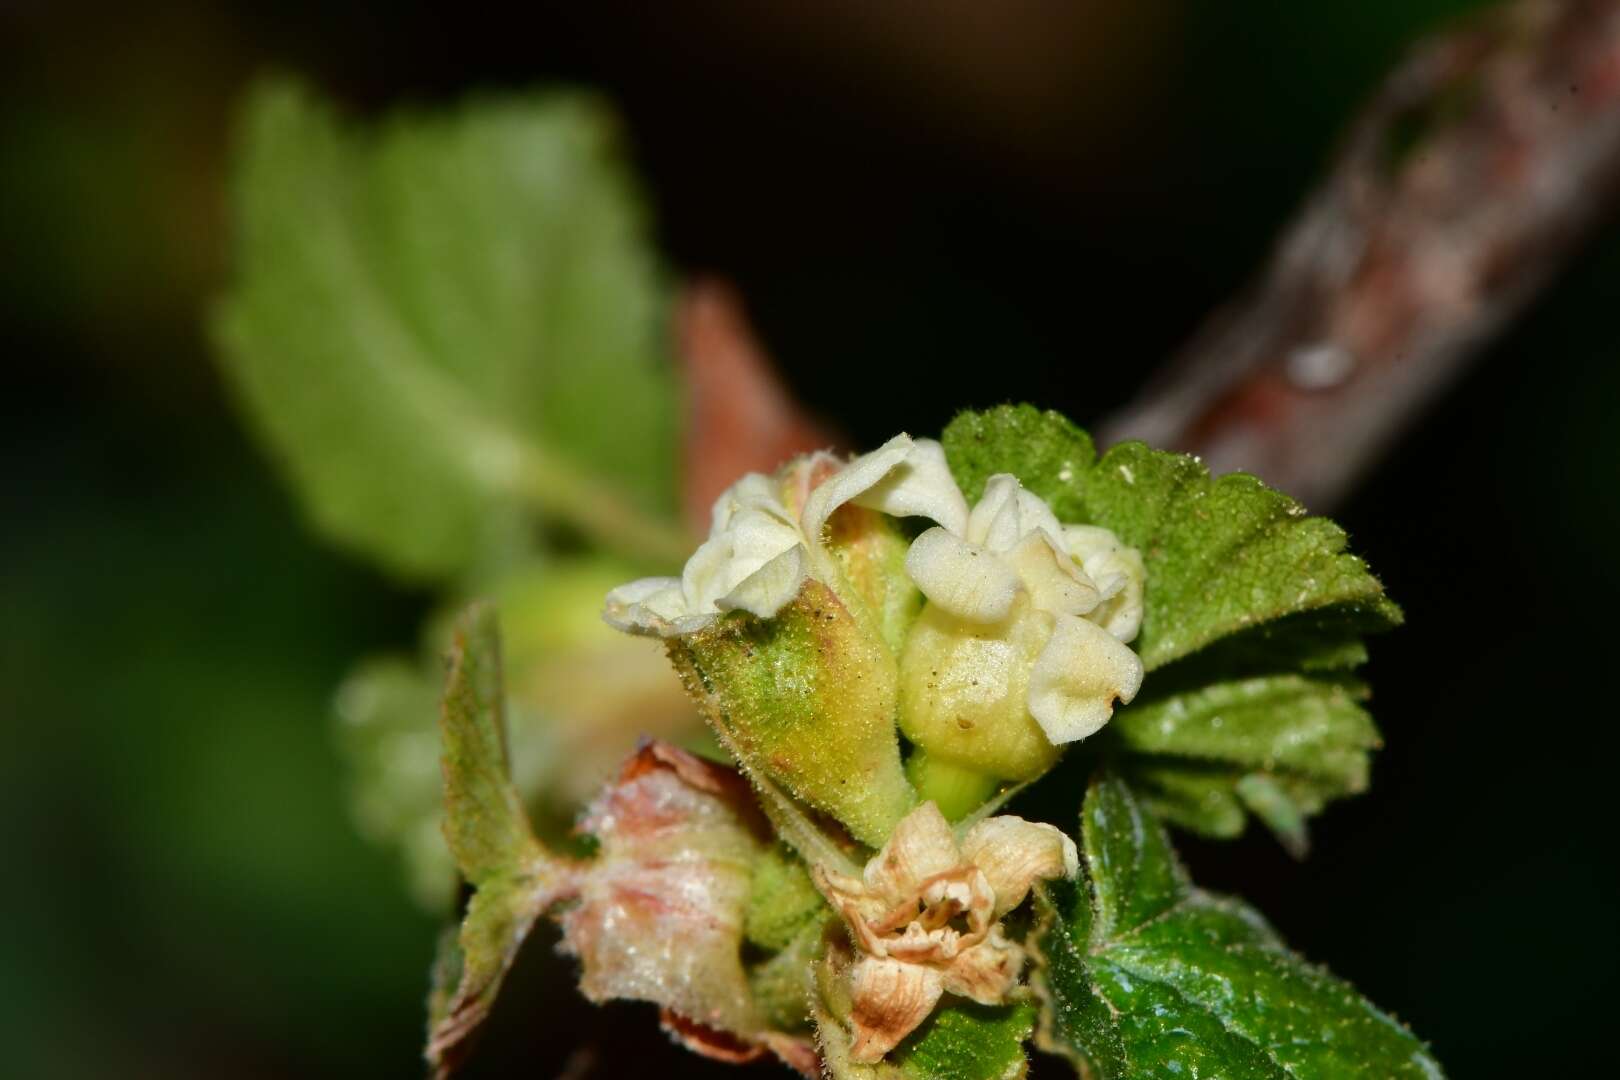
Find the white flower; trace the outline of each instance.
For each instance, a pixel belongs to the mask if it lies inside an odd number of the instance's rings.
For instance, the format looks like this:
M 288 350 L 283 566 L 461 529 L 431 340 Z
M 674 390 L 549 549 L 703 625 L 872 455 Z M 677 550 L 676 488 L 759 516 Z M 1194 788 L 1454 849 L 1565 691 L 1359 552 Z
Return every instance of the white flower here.
M 851 501 L 898 516 L 918 515 L 966 518 L 966 505 L 950 476 L 940 445 L 901 434 L 871 453 L 844 464 L 828 454 L 815 455 L 792 475 L 747 474 L 717 500 L 712 510 L 710 536 L 689 559 L 681 577 L 645 578 L 611 591 L 604 614 L 608 622 L 621 630 L 664 637 L 684 636 L 705 628 L 724 612 L 740 609 L 770 619 L 796 596 L 807 575 L 832 586 L 840 574 L 823 542 L 827 521 L 839 507 Z M 806 494 L 792 489 L 794 482 L 819 474 L 825 467 L 834 471 Z M 789 507 L 790 503 L 803 506 L 796 515 Z
M 925 517 L 937 523 L 912 542 L 904 570 L 932 605 L 969 626 L 986 627 L 1036 617 L 1040 649 L 1028 672 L 1027 709 L 1052 744 L 1084 739 L 1108 722 L 1115 700 L 1129 702 L 1140 687 L 1143 666 L 1129 647 L 1142 619 L 1144 570 L 1140 556 L 1100 526 L 1061 525 L 1048 505 L 1007 473 L 990 477 L 980 500 L 971 510 L 950 472 L 940 443 L 902 435 L 837 469 L 806 493 L 790 491 L 785 478 L 748 474 L 715 502 L 709 539 L 693 554 L 680 578 L 647 578 L 613 590 L 604 616 L 619 629 L 665 637 L 689 635 L 709 625 L 725 611 L 742 610 L 770 618 L 795 597 L 807 576 L 836 587 L 840 572 L 822 537 L 829 517 L 847 502 L 898 517 Z M 794 474 L 803 483 L 836 460 L 822 454 Z
M 1051 743 L 1060 744 L 1085 738 L 1102 727 L 1111 716 L 1114 700 L 1129 702 L 1140 687 L 1144 668 L 1127 645 L 1141 625 L 1145 571 L 1139 554 L 1100 526 L 1061 525 L 1047 504 L 1006 473 L 988 479 L 983 496 L 968 515 L 934 518 L 941 524 L 919 535 L 908 553 L 905 570 L 932 604 L 967 625 L 988 628 L 1038 612 L 1053 624 L 1028 675 L 1027 708 Z M 960 498 L 947 471 L 945 479 Z M 947 501 L 936 493 L 931 502 Z

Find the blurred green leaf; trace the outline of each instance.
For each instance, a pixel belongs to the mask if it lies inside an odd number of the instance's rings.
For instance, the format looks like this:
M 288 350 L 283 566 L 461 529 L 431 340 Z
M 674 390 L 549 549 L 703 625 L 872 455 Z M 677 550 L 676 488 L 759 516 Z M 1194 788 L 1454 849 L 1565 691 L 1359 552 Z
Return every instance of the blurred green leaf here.
M 440 769 L 440 736 L 436 721 L 441 692 L 423 667 L 405 658 L 389 656 L 364 660 L 344 681 L 336 697 L 340 742 L 349 771 L 349 786 L 354 817 L 368 840 L 400 849 L 414 900 L 426 911 L 444 912 L 453 898 L 457 872 L 441 828 L 443 784 Z
M 476 604 L 468 609 L 457 629 L 451 653 L 442 713 L 445 835 L 463 876 L 476 888 L 463 919 L 458 941 L 461 956 L 459 982 L 447 1001 L 439 988 L 429 1006 L 436 1019 L 429 1038 L 428 1055 L 443 1076 L 458 1063 L 470 1034 L 483 1022 L 519 949 L 536 920 L 571 881 L 567 866 L 551 857 L 532 835 L 519 795 L 510 780 L 507 758 L 499 639 L 493 608 Z
M 538 837 L 555 850 L 570 850 L 575 817 L 644 738 L 660 738 L 714 756 L 718 751 L 657 642 L 613 632 L 600 618 L 602 596 L 635 573 L 623 561 L 595 556 L 539 560 L 514 566 L 481 590 L 499 613 L 510 754 L 507 766 Z M 336 693 L 339 743 L 347 766 L 352 813 L 368 840 L 399 852 L 414 899 L 427 912 L 443 914 L 454 895 L 455 866 L 444 840 L 439 719 L 443 657 L 450 647 L 461 606 L 447 604 L 427 620 L 419 655 L 373 656 L 356 664 Z
M 1341 981 L 1290 953 L 1257 912 L 1235 899 L 1214 896 L 1192 886 L 1159 826 L 1118 778 L 1104 777 L 1091 784 L 1082 815 L 1083 880 L 1051 884 L 1040 893 L 1043 923 L 1031 939 L 1037 955 L 1034 983 L 1044 1002 L 1040 1039 L 1043 1047 L 1067 1058 L 1085 1075 L 1107 1080 L 1129 1077 L 1220 1076 L 1229 1080 L 1355 1077 L 1440 1077 L 1440 1066 L 1412 1034 Z
M 233 186 L 237 283 L 218 310 L 215 328 L 229 379 L 260 436 L 281 462 L 315 523 L 330 536 L 406 576 L 441 580 L 523 544 L 539 519 L 563 523 L 629 556 L 674 560 L 687 546 L 672 519 L 676 396 L 665 356 L 665 298 L 635 191 L 614 154 L 612 116 L 591 98 L 559 93 L 480 100 L 450 112 L 402 114 L 373 130 L 349 128 L 299 84 L 276 82 L 260 87 L 244 108 Z
M 445 835 L 460 871 L 474 886 L 518 873 L 544 855 L 531 833 L 521 799 L 511 781 L 507 752 L 500 642 L 494 609 L 484 603 L 469 606 L 457 627 L 450 655 L 442 712 Z

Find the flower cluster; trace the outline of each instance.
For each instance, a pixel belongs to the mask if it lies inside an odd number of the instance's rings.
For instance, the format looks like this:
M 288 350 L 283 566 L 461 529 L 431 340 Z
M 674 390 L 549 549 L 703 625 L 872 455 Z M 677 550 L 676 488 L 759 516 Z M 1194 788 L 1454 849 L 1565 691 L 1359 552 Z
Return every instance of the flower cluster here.
M 710 535 L 689 560 L 680 578 L 642 578 L 609 594 L 607 621 L 624 630 L 674 639 L 697 632 L 732 610 L 767 619 L 779 614 L 811 576 L 847 596 L 845 572 L 827 544 L 828 522 L 848 503 L 895 518 L 922 517 L 937 523 L 915 538 L 904 558 L 904 573 L 927 600 L 918 629 L 902 650 L 901 728 L 919 745 L 948 740 L 949 725 L 971 731 L 979 716 L 1026 709 L 1051 745 L 1080 740 L 1104 726 L 1116 701 L 1130 701 L 1141 684 L 1142 666 L 1128 645 L 1142 618 L 1144 574 L 1140 556 L 1102 527 L 1060 524 L 1047 504 L 1006 474 L 991 477 L 978 504 L 969 507 L 936 441 L 900 436 L 841 467 L 826 453 L 792 464 L 775 477 L 749 473 L 714 505 Z M 929 739 L 941 719 L 947 739 Z M 906 672 L 929 673 L 925 679 L 906 678 Z
M 1033 779 L 1052 764 L 1064 745 L 1094 734 L 1140 687 L 1144 667 L 1129 646 L 1143 618 L 1144 564 L 1106 528 L 1060 522 L 1049 505 L 1007 474 L 991 476 L 973 504 L 957 484 L 940 443 L 901 435 L 853 461 L 822 452 L 793 460 L 772 476 L 748 474 L 722 495 L 713 508 L 710 534 L 677 577 L 645 578 L 610 592 L 605 618 L 621 630 L 661 638 L 725 745 L 758 782 L 772 784 L 842 823 L 853 837 L 880 851 L 859 875 L 841 857 L 821 861 L 806 852 L 817 888 L 848 925 L 851 962 L 838 964 L 839 1013 L 852 1030 L 851 1060 L 875 1063 L 927 1018 L 945 993 L 997 1005 L 1016 987 L 1026 957 L 1001 924 L 1037 880 L 1076 873 L 1075 845 L 1054 828 L 1003 816 L 980 821 L 958 837 L 949 823 L 977 808 L 1004 782 Z M 913 748 L 902 764 L 897 730 Z

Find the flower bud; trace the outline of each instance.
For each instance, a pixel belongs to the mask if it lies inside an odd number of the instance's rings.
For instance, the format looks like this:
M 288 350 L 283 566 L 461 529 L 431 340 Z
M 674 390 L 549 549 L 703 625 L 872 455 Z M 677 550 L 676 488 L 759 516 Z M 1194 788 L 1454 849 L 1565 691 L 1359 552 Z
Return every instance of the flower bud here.
M 807 578 L 796 597 L 769 620 L 740 615 L 720 619 L 701 631 L 671 643 L 670 654 L 691 692 L 737 759 L 760 769 L 800 799 L 834 816 L 864 843 L 879 844 L 915 801 L 902 769 L 894 724 L 897 671 L 894 658 L 826 585 Z
M 886 515 L 849 502 L 891 467 L 872 468 L 870 455 L 853 463 L 822 453 L 796 459 L 770 478 L 751 473 L 722 495 L 713 509 L 710 537 L 690 559 L 681 578 L 643 579 L 610 592 L 605 617 L 618 628 L 664 638 L 690 692 L 738 761 L 783 786 L 796 797 L 840 820 L 856 838 L 876 847 L 916 801 L 901 764 L 896 724 L 897 649 L 920 603 L 919 594 L 904 573 L 906 541 Z M 905 450 L 897 445 L 886 456 L 898 462 Z

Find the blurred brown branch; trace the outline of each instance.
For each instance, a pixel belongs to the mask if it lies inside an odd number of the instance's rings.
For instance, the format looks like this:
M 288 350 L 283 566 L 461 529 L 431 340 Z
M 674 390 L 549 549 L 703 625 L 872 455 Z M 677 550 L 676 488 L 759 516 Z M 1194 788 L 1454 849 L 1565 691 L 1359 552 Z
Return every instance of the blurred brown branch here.
M 1214 317 L 1133 404 L 1101 431 L 1105 444 L 1132 437 L 1201 455 L 1216 473 L 1240 468 L 1254 472 L 1319 510 L 1328 508 L 1474 352 L 1519 312 L 1610 207 L 1620 180 L 1620 0 L 1516 0 L 1422 44 L 1388 79 L 1354 126 L 1327 178 L 1286 231 L 1254 291 Z

